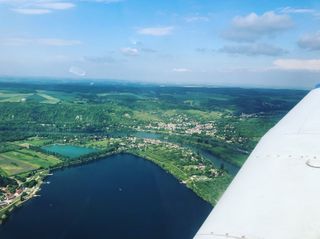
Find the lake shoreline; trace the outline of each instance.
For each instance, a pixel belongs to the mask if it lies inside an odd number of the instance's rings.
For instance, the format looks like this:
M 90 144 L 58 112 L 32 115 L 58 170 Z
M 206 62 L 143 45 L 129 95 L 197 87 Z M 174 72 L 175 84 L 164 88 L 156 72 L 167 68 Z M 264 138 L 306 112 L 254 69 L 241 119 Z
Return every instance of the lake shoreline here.
M 191 231 L 188 237 L 167 237 L 171 238 L 190 238 L 213 207 L 183 185 L 178 182 L 176 178 L 148 160 L 131 154 L 119 153 L 106 158 L 106 160 L 98 160 L 83 166 L 79 164 L 67 169 L 63 168 L 54 170 L 54 174 L 45 180 L 41 187 L 41 196 L 28 201 L 12 213 L 10 217 L 0 228 L 0 237 L 11 238 L 17 235 L 24 235 L 29 237 L 36 228 L 41 228 L 35 238 L 56 238 L 62 231 L 66 232 L 65 238 L 75 238 L 73 234 L 78 227 L 83 231 L 95 234 L 102 230 L 110 235 L 117 235 L 121 238 L 134 238 L 125 231 L 120 232 L 112 229 L 125 225 L 129 232 L 138 225 L 148 225 L 149 232 L 156 228 L 159 234 L 174 233 L 180 234 L 184 231 Z M 59 229 L 47 235 L 47 228 L 56 225 Z M 169 232 L 161 231 L 161 223 L 167 223 Z M 140 238 L 150 238 L 148 232 L 140 231 Z M 31 219 L 17 231 L 13 230 L 22 222 Z M 100 237 L 98 234 L 91 238 L 103 238 L 103 233 Z M 183 221 L 189 222 L 188 227 L 184 227 Z M 81 232 L 79 238 L 86 238 Z M 87 225 L 87 229 L 83 227 L 81 223 Z M 72 223 L 65 225 L 66 221 Z M 58 218 L 64 213 L 63 218 Z M 89 217 L 91 222 L 86 222 Z M 149 218 L 154 218 L 152 223 Z M 184 217 L 184 213 L 190 216 Z M 74 223 L 80 223 L 76 227 Z M 42 234 L 42 228 L 46 233 Z M 45 183 L 50 180 L 50 184 Z M 119 234 L 112 234 L 114 232 Z
M 213 206 L 215 205 L 217 201 L 212 202 L 202 194 L 196 187 L 191 184 L 190 185 L 186 182 L 182 180 L 179 176 L 175 174 L 175 172 L 170 170 L 160 163 L 153 159 L 142 154 L 137 153 L 133 150 L 122 150 L 116 149 L 115 151 L 101 152 L 98 151 L 94 153 L 94 155 L 89 154 L 83 156 L 78 159 L 68 159 L 71 161 L 64 161 L 61 163 L 48 169 L 35 171 L 38 176 L 39 176 L 39 180 L 37 184 L 37 188 L 34 193 L 34 194 L 29 197 L 25 198 L 25 200 L 17 199 L 12 205 L 8 205 L 7 209 L 2 209 L 2 213 L 0 210 L 0 225 L 4 223 L 8 218 L 16 206 L 17 207 L 23 206 L 23 204 L 31 199 L 35 196 L 38 191 L 40 191 L 43 184 L 48 175 L 43 175 L 44 172 L 48 174 L 55 171 L 87 164 L 89 164 L 95 161 L 106 159 L 114 155 L 121 154 L 126 154 L 141 158 L 152 163 L 158 167 L 165 172 L 169 174 L 175 178 L 179 183 L 184 184 L 184 186 L 193 192 L 196 196 L 209 203 Z M 63 144 L 54 144 L 57 145 L 65 145 Z

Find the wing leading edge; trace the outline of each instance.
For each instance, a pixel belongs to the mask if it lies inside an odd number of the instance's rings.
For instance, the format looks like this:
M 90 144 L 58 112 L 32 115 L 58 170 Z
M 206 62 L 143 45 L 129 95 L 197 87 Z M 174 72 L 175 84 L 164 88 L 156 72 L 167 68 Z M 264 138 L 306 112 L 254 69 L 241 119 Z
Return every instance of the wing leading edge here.
M 320 88 L 313 90 L 296 106 L 274 127 L 262 138 L 250 156 L 196 235 L 195 239 L 273 239 L 320 239 L 320 131 Z

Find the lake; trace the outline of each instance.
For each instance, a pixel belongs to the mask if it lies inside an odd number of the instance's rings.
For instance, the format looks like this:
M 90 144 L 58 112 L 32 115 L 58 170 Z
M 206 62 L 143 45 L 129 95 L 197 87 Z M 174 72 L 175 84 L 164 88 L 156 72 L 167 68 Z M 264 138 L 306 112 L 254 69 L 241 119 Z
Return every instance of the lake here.
M 97 152 L 98 150 L 93 148 L 89 148 L 85 147 L 70 145 L 56 144 L 52 144 L 54 145 L 48 145 L 41 148 L 51 153 L 55 153 L 64 156 L 64 157 L 75 158 L 92 153 Z
M 41 191 L 41 196 L 33 199 L 24 204 L 21 208 L 16 209 L 7 222 L 0 227 L 0 239 L 26 238 L 39 239 L 86 239 L 90 238 L 117 239 L 185 239 L 192 238 L 212 209 L 212 206 L 201 199 L 170 175 L 154 164 L 141 158 L 127 154 L 119 154 L 108 158 L 79 166 L 57 171 L 47 179 L 51 184 L 44 184 Z

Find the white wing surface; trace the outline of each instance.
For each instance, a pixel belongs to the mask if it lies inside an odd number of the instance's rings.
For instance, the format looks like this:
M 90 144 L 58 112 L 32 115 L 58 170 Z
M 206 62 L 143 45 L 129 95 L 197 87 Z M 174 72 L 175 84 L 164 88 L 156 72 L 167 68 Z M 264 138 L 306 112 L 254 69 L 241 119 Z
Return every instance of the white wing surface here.
M 245 239 L 320 239 L 320 89 L 314 89 L 273 128 L 262 138 L 246 162 L 196 235 L 194 239 Z

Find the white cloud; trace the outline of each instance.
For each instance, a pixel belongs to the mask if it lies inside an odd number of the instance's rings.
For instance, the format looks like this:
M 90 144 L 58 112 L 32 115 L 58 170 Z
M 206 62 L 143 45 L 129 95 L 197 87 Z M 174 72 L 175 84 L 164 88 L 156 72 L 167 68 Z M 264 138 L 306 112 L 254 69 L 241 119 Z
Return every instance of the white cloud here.
M 0 3 L 6 4 L 10 6 L 11 10 L 15 12 L 20 14 L 33 15 L 41 15 L 50 13 L 54 11 L 58 11 L 70 9 L 75 7 L 75 4 L 71 2 L 65 2 L 57 0 L 44 0 L 46 1 L 40 0 L 14 0 L 10 1 L 6 0 L 0 0 Z
M 129 56 L 135 56 L 139 55 L 139 50 L 136 48 L 124 47 L 126 48 L 122 48 L 121 51 L 124 55 Z
M 58 3 L 65 2 L 67 1 L 60 0 L 0 0 L 0 4 L 30 4 L 47 3 Z M 88 2 L 105 3 L 116 3 L 123 2 L 126 0 L 68 0 L 68 2 L 72 3 L 81 2 Z
M 317 33 L 306 35 L 300 38 L 298 42 L 299 47 L 309 50 L 313 50 L 315 51 L 320 50 L 320 32 L 317 32 Z
M 66 1 L 56 0 L 0 0 L 0 4 L 5 4 L 9 6 L 11 10 L 12 10 L 17 13 L 21 14 L 32 15 L 41 15 L 50 13 L 54 11 L 56 11 L 67 10 L 75 7 L 77 2 L 89 2 L 109 4 L 114 3 L 122 2 L 125 0 L 70 0 Z
M 174 72 L 183 73 L 187 72 L 191 72 L 191 70 L 187 68 L 175 68 L 171 70 Z
M 267 12 L 263 14 L 260 16 L 255 13 L 252 13 L 244 17 L 240 16 L 235 17 L 233 21 L 233 25 L 238 28 L 240 28 L 262 32 L 266 31 L 276 31 L 286 29 L 292 26 L 292 23 L 290 18 L 286 15 L 278 15 L 275 13 L 271 11 L 272 12 Z
M 55 46 L 57 47 L 66 46 L 72 46 L 81 44 L 81 41 L 75 40 L 70 40 L 54 38 L 2 38 L 4 39 L 0 39 L 0 45 L 13 46 L 35 45 Z
M 208 17 L 204 16 L 190 16 L 192 17 L 187 17 L 186 16 L 185 21 L 189 23 L 196 22 L 208 22 L 210 19 Z
M 86 71 L 79 67 L 73 66 L 72 65 L 69 69 L 69 73 L 71 73 L 77 76 L 82 76 L 80 77 L 86 76 Z
M 76 6 L 74 5 L 76 4 L 69 2 L 42 2 L 34 5 L 40 8 L 48 9 L 53 10 L 65 10 L 70 9 Z
M 174 29 L 174 27 L 170 26 L 166 27 L 158 27 L 142 28 L 137 31 L 138 33 L 143 35 L 158 36 L 163 36 L 170 35 Z
M 265 13 L 261 15 L 257 15 L 256 13 L 252 13 L 246 16 L 237 16 L 233 19 L 231 28 L 224 32 L 222 35 L 225 39 L 236 41 L 254 41 L 264 36 L 270 36 L 283 31 L 287 30 L 293 26 L 293 23 L 290 16 L 282 14 L 277 14 L 272 11 Z
M 320 71 L 320 59 L 279 59 L 273 62 L 273 63 L 276 68 L 284 70 L 296 70 L 315 71 Z
M 17 13 L 28 15 L 41 15 L 51 13 L 52 11 L 48 9 L 31 8 L 15 8 L 11 9 L 11 10 Z
M 125 1 L 123 0 L 92 0 L 91 1 L 94 1 L 92 2 L 105 3 L 107 4 L 112 3 L 117 3 Z M 90 1 L 90 0 L 85 0 L 82 1 L 86 1 L 90 2 Z
M 300 14 L 309 15 L 315 17 L 316 19 L 320 18 L 320 11 L 315 9 L 309 8 L 300 8 L 287 7 L 279 9 L 278 8 L 278 12 L 279 12 L 283 14 Z
M 313 9 L 307 8 L 296 8 L 290 7 L 287 7 L 280 9 L 279 12 L 285 14 L 308 14 L 312 13 L 310 14 L 317 12 Z
M 220 49 L 220 51 L 226 53 L 239 55 L 256 56 L 260 55 L 271 56 L 279 56 L 288 53 L 285 49 L 268 44 L 256 43 L 252 44 L 249 44 L 231 45 L 224 46 L 224 47 Z

